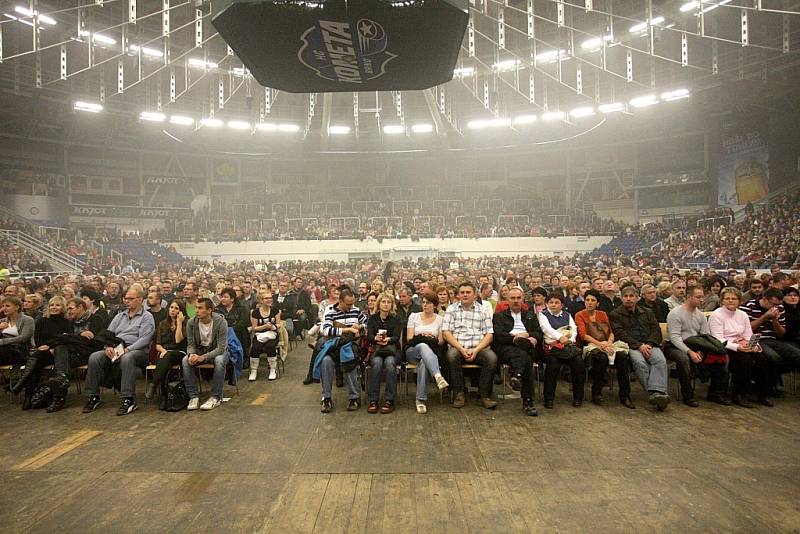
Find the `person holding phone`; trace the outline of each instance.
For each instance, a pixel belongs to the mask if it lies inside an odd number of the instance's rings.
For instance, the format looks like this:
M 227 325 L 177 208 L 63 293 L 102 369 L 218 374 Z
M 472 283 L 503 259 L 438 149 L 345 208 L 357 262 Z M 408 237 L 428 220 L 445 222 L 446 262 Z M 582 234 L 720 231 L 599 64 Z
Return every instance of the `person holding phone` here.
M 726 345 L 726 351 L 730 359 L 729 370 L 732 378 L 731 395 L 731 400 L 733 404 L 746 408 L 754 407 L 746 400 L 752 378 L 755 378 L 759 399 L 765 398 L 769 400 L 767 396 L 768 382 L 768 367 L 762 355 L 760 346 L 755 342 L 749 318 L 745 312 L 739 309 L 742 295 L 741 291 L 732 285 L 722 289 L 720 293 L 721 306 L 714 311 L 708 318 L 710 333 Z
M 185 314 L 186 308 L 183 300 L 177 298 L 172 300 L 167 310 L 167 317 L 157 325 L 155 348 L 158 354 L 158 358 L 152 381 L 149 385 L 145 395 L 146 399 L 152 399 L 157 389 L 161 390 L 161 406 L 165 406 L 167 394 L 167 377 L 173 366 L 180 365 L 186 353 L 187 342 L 186 337 L 186 323 L 188 319 Z
M 368 397 L 369 403 L 367 412 L 372 414 L 377 413 L 380 394 L 380 380 L 384 370 L 386 376 L 385 381 L 384 402 L 380 409 L 381 413 L 388 414 L 393 412 L 397 389 L 397 378 L 396 365 L 401 362 L 400 343 L 403 327 L 402 322 L 397 318 L 395 299 L 384 291 L 377 299 L 377 312 L 369 318 L 367 328 L 367 338 L 371 349 L 369 377 Z

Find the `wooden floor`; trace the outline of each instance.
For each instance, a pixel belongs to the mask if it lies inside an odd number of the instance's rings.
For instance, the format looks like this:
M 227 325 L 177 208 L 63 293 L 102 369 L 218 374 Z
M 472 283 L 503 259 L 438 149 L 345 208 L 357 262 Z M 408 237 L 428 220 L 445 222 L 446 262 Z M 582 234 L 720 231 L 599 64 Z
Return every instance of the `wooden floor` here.
M 90 415 L 79 413 L 83 402 L 71 388 L 68 408 L 59 413 L 22 412 L 5 397 L 0 397 L 0 532 L 265 532 L 374 533 L 378 532 L 483 533 L 532 532 L 791 532 L 800 530 L 800 400 L 791 395 L 777 401 L 777 407 L 746 410 L 703 403 L 697 410 L 674 404 L 663 414 L 648 408 L 638 384 L 634 384 L 636 410 L 630 411 L 611 401 L 605 406 L 570 407 L 567 384 L 560 384 L 555 408 L 533 418 L 522 416 L 518 399 L 489 412 L 472 403 L 460 411 L 441 404 L 432 392 L 428 415 L 415 414 L 412 390 L 393 415 L 347 413 L 345 389 L 336 390 L 334 413 L 319 413 L 320 386 L 301 386 L 309 351 L 297 348 L 286 361 L 286 376 L 275 382 L 242 382 L 239 395 L 212 412 L 164 413 L 140 400 L 139 411 L 124 417 L 114 416 L 119 400 L 107 392 L 104 407 Z

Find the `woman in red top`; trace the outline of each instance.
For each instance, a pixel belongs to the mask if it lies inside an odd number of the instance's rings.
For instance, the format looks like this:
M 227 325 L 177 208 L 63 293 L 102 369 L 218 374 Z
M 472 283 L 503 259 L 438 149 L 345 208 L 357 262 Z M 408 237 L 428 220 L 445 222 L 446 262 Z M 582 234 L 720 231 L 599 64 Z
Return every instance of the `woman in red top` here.
M 595 290 L 590 290 L 584 295 L 585 309 L 576 314 L 574 319 L 578 330 L 578 340 L 583 346 L 583 353 L 589 367 L 592 380 L 592 403 L 602 405 L 602 388 L 605 381 L 606 371 L 611 363 L 616 368 L 619 387 L 619 396 L 621 404 L 631 409 L 635 408 L 630 398 L 630 361 L 627 344 L 615 340 L 609 319 L 606 313 L 598 309 L 600 294 Z

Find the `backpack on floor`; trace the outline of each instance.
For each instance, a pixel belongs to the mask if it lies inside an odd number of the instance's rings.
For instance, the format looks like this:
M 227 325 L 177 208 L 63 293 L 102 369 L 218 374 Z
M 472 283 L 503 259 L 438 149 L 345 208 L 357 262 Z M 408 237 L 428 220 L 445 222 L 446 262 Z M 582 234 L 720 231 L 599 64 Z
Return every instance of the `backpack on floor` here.
M 182 381 L 176 381 L 168 383 L 167 387 L 165 407 L 164 410 L 170 412 L 175 412 L 183 410 L 188 406 L 189 401 L 189 397 L 184 384 Z

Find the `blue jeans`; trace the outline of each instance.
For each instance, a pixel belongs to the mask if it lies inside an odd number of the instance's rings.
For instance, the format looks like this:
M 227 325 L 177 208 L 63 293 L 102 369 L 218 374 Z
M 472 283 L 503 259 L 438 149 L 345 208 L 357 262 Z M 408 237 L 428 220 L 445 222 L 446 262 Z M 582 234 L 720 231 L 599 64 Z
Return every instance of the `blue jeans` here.
M 223 354 L 216 356 L 213 360 L 214 368 L 213 372 L 211 396 L 217 397 L 218 399 L 222 399 L 224 382 L 226 373 L 226 367 L 229 360 L 229 356 L 227 350 Z M 197 378 L 193 366 L 189 364 L 188 355 L 182 359 L 182 371 L 184 383 L 189 397 L 194 398 L 198 397 L 198 391 Z M 207 361 L 197 365 L 212 363 Z
M 124 398 L 135 398 L 136 371 L 137 367 L 144 368 L 148 363 L 148 352 L 141 350 L 132 350 L 119 357 L 116 362 L 111 362 L 103 350 L 92 353 L 89 357 L 85 387 L 86 393 L 90 396 L 96 396 L 100 394 L 99 384 L 102 374 L 117 362 L 120 366 L 121 372 L 121 382 L 120 395 Z
M 440 370 L 438 358 L 430 346 L 424 343 L 408 348 L 406 355 L 408 363 L 417 363 L 416 373 L 417 379 L 416 396 L 417 400 L 427 401 L 427 375 L 426 370 L 433 378 L 436 374 L 440 374 Z
M 323 359 L 320 365 L 320 378 L 323 392 L 322 394 L 323 398 L 330 399 L 332 394 L 332 386 L 334 381 L 335 367 L 335 362 L 331 356 L 326 355 Z M 354 368 L 353 370 L 344 374 L 345 381 L 346 381 L 349 393 L 349 399 L 359 399 L 360 395 L 357 376 L 357 370 Z
M 648 392 L 655 392 L 667 394 L 668 390 L 668 373 L 667 360 L 661 349 L 653 346 L 649 360 L 645 359 L 639 350 L 630 349 L 629 352 L 633 369 L 641 386 Z
M 374 355 L 370 358 L 369 381 L 368 394 L 369 402 L 378 402 L 380 395 L 380 380 L 384 370 L 386 375 L 385 379 L 386 383 L 384 393 L 385 401 L 394 401 L 396 396 L 397 388 L 397 374 L 396 365 L 398 359 L 396 355 L 388 352 L 382 352 Z

